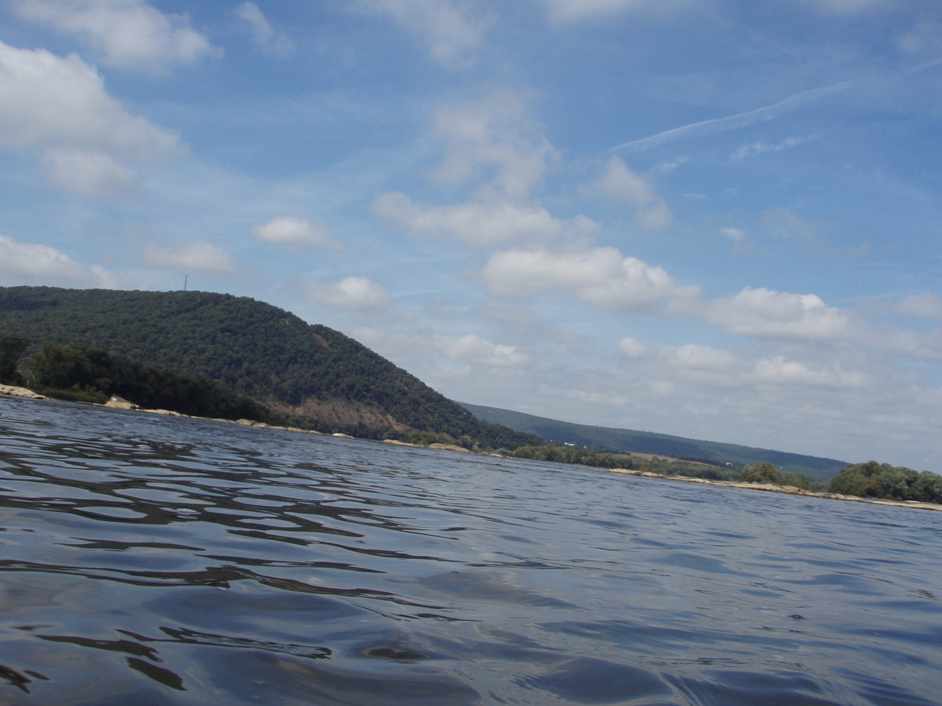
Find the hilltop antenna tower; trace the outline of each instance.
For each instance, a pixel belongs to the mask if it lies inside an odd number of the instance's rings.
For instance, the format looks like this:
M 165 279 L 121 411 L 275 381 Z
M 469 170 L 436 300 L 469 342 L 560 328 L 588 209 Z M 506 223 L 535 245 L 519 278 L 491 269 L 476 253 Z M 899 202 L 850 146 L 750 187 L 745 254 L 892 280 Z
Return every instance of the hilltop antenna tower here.
M 185 276 L 184 287 L 183 291 L 185 292 L 188 291 L 188 282 L 189 276 L 187 273 Z

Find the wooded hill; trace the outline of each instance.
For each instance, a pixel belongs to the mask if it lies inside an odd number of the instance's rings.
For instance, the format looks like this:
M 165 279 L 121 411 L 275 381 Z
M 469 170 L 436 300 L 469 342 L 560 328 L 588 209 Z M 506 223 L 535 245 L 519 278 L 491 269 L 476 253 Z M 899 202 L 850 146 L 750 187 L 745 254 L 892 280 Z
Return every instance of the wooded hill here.
M 533 437 L 478 420 L 472 414 L 358 342 L 324 325 L 311 325 L 282 309 L 247 298 L 203 292 L 155 292 L 100 290 L 75 290 L 41 287 L 0 288 L 0 331 L 4 336 L 26 339 L 33 354 L 46 344 L 77 346 L 101 351 L 155 369 L 214 383 L 264 404 L 275 413 L 303 426 L 375 438 L 425 431 L 448 434 L 457 441 L 495 448 L 512 448 L 535 441 Z
M 739 469 L 752 464 L 766 463 L 774 465 L 786 472 L 801 473 L 813 479 L 828 480 L 841 471 L 848 463 L 842 461 L 766 449 L 692 439 L 643 431 L 610 428 L 570 423 L 497 408 L 465 404 L 463 406 L 483 421 L 506 426 L 517 431 L 538 436 L 550 442 L 575 444 L 577 446 L 599 451 L 650 454 L 723 466 L 728 463 Z

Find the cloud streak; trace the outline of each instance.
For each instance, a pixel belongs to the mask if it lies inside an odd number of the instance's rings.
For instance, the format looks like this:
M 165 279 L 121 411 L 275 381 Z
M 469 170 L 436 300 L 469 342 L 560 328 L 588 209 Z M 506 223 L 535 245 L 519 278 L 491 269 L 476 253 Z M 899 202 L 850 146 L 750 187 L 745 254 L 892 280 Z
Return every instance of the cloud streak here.
M 692 123 L 619 144 L 611 148 L 609 152 L 641 152 L 686 139 L 693 139 L 743 129 L 759 123 L 768 122 L 800 109 L 809 104 L 830 96 L 840 94 L 862 83 L 860 79 L 851 79 L 796 93 L 774 103 L 751 110 L 720 117 Z M 905 78 L 925 72 L 942 65 L 942 58 L 907 68 L 887 77 L 887 81 L 894 78 Z
M 768 122 L 822 98 L 840 93 L 856 85 L 856 81 L 850 80 L 796 93 L 775 103 L 751 110 L 698 122 L 660 132 L 646 137 L 622 143 L 611 148 L 611 152 L 642 152 L 667 144 L 681 140 L 707 136 L 742 129 L 761 122 Z

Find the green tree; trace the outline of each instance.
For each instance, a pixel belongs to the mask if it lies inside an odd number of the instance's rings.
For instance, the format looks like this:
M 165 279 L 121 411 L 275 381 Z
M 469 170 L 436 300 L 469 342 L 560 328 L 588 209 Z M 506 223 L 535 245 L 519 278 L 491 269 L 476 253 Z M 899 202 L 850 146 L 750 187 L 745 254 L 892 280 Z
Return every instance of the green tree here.
M 782 484 L 785 479 L 781 471 L 773 465 L 768 463 L 759 463 L 747 466 L 743 471 L 742 478 L 743 482 L 758 483 Z
M 18 364 L 29 345 L 28 341 L 24 339 L 10 336 L 0 337 L 0 382 L 16 384 L 22 381 L 17 369 Z

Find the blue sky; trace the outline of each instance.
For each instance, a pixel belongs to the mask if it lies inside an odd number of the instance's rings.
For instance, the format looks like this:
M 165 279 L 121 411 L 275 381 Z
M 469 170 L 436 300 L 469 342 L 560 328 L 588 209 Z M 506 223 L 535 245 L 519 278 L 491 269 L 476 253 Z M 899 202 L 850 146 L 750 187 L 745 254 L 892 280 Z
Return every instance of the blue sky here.
M 874 458 L 942 471 L 942 225 L 940 150 L 942 107 L 942 6 L 934 0 L 530 0 L 327 0 L 309 3 L 129 0 L 0 0 L 0 282 L 177 290 L 188 274 L 193 287 L 260 298 L 352 335 L 455 399 L 588 423 L 637 428 L 860 460 Z

